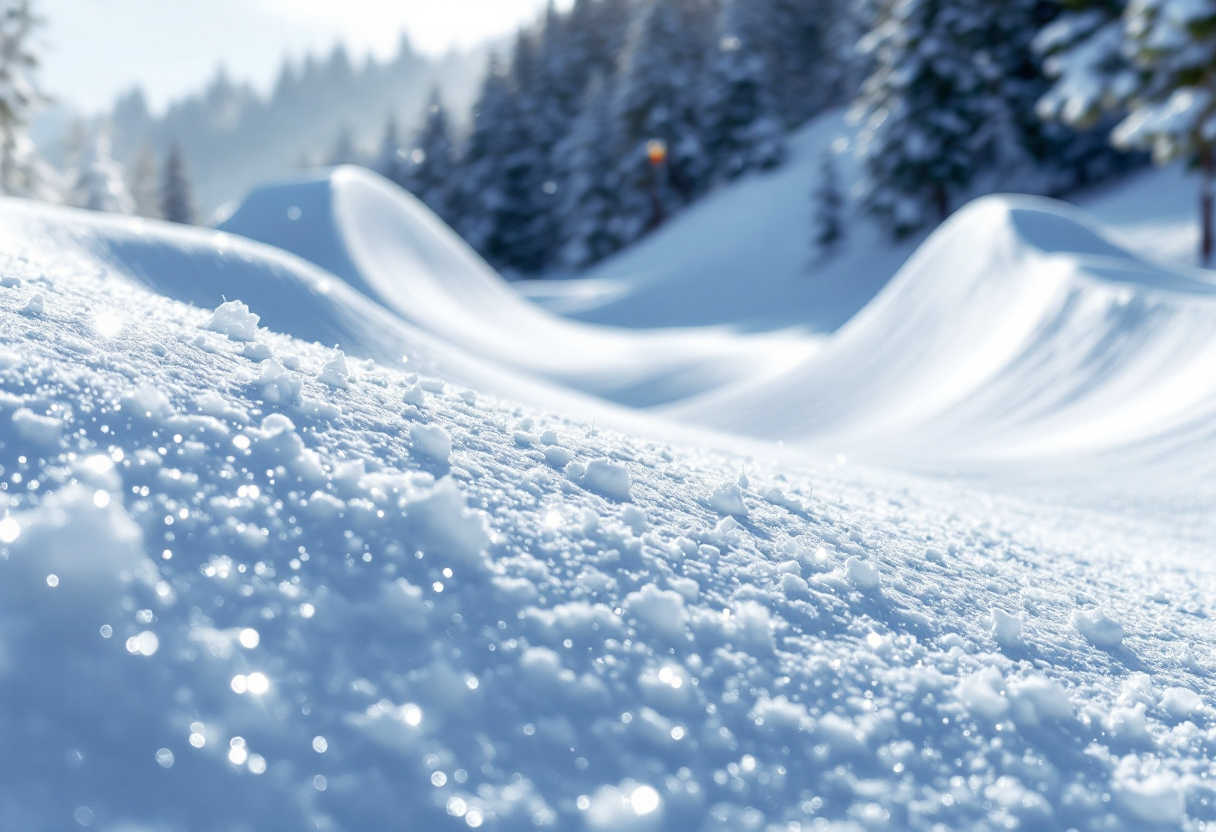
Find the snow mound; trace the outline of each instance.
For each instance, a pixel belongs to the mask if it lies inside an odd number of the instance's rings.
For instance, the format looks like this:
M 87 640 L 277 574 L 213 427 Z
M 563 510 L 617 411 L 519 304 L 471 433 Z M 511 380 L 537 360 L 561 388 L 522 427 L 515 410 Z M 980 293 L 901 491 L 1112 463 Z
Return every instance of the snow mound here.
M 767 375 L 816 349 L 815 343 L 787 334 L 744 337 L 721 331 L 632 333 L 574 323 L 540 309 L 522 297 L 420 201 L 390 182 L 365 169 L 347 166 L 260 188 L 251 193 L 220 228 L 287 250 L 320 266 L 412 324 L 475 355 L 555 383 L 632 406 L 655 406 L 694 396 L 744 378 Z
M 1152 458 L 1195 469 L 1194 441 L 1212 442 L 1216 394 L 1216 286 L 1185 271 L 1150 264 L 1108 242 L 1081 212 L 1055 201 L 1024 197 L 989 197 L 962 209 L 922 246 L 884 290 L 817 353 L 792 372 L 723 390 L 671 407 L 668 413 L 717 427 L 786 440 L 797 439 L 836 453 L 943 468 L 1137 452 L 1137 460 Z

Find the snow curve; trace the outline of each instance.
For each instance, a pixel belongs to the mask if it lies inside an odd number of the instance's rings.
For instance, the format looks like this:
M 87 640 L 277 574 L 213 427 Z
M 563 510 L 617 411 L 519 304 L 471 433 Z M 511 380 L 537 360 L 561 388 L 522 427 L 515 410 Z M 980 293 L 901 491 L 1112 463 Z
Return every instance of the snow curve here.
M 1080 211 L 1050 199 L 990 196 L 960 211 L 922 246 L 880 295 L 837 334 L 823 352 L 785 376 L 727 390 L 671 409 L 671 414 L 720 427 L 873 455 L 934 457 L 945 460 L 1050 456 L 1072 452 L 1097 452 L 1159 440 L 1208 420 L 1216 410 L 1216 288 L 1198 276 L 1149 264 L 1104 239 Z
M 817 342 L 787 334 L 739 336 L 722 329 L 634 332 L 575 323 L 546 312 L 521 297 L 461 239 L 416 198 L 372 172 L 350 165 L 255 189 L 220 229 L 285 249 L 320 266 L 411 323 L 474 354 L 557 383 L 630 406 L 651 407 L 699 395 L 746 378 L 770 375 L 792 366 L 817 348 Z

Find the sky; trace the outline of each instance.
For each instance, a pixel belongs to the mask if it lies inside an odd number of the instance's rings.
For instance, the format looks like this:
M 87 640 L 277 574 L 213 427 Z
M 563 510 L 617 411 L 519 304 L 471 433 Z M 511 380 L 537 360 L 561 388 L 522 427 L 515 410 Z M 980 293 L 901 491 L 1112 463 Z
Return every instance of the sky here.
M 43 62 L 41 79 L 44 89 L 59 100 L 91 113 L 109 107 L 116 95 L 138 85 L 143 87 L 154 110 L 204 85 L 222 64 L 233 79 L 250 81 L 267 90 L 276 78 L 284 56 L 326 53 L 340 40 L 354 57 L 373 54 L 383 58 L 395 53 L 403 30 L 418 51 L 439 55 L 451 48 L 465 48 L 508 33 L 538 16 L 547 0 L 35 0 L 46 24 L 40 36 Z

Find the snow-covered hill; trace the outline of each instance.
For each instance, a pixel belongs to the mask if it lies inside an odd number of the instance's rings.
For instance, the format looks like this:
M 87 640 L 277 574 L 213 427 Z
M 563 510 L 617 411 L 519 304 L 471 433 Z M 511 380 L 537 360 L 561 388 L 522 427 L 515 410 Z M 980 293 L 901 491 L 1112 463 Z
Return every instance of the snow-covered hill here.
M 818 349 L 818 341 L 791 334 L 739 337 L 723 330 L 637 333 L 575 323 L 544 311 L 523 299 L 461 239 L 412 196 L 373 173 L 357 167 L 343 167 L 255 190 L 220 228 L 293 252 L 325 269 L 416 326 L 489 361 L 630 406 L 651 407 L 706 393 L 723 386 L 780 372 Z
M 796 371 L 677 405 L 670 412 L 699 423 L 774 438 L 807 441 L 887 461 L 920 459 L 939 468 L 1018 460 L 1034 465 L 1076 457 L 1134 453 L 1160 464 L 1178 464 L 1205 480 L 1212 471 L 1194 456 L 1199 448 L 1212 449 L 1216 396 L 1216 287 L 1201 273 L 1150 264 L 1104 240 L 1083 214 L 1060 203 L 1032 198 L 993 197 L 969 205 L 934 234 L 871 303 Z
M 878 471 L 834 472 L 786 448 L 741 455 L 727 437 L 706 448 L 656 440 L 640 416 L 626 435 L 562 415 L 560 396 L 549 407 L 514 404 L 505 370 L 496 396 L 445 380 L 447 361 L 486 366 L 287 255 L 227 236 L 7 202 L 0 234 L 0 828 L 17 830 L 416 829 L 758 830 L 1201 829 L 1215 821 L 1210 540 L 1192 544 L 1169 517 L 1087 512 Z M 1050 259 L 1035 223 L 1050 212 L 990 203 L 969 213 L 996 249 L 976 256 Z M 954 293 L 1003 294 L 1006 283 L 966 274 L 926 288 L 926 316 Z M 1123 260 L 1071 231 L 1061 252 Z M 350 358 L 311 340 L 352 339 L 373 361 Z M 923 265 L 951 248 L 949 228 L 918 259 Z M 220 291 L 232 301 L 214 310 L 186 305 Z M 540 403 L 549 387 L 520 381 L 520 396 Z M 907 272 L 891 288 L 932 278 Z

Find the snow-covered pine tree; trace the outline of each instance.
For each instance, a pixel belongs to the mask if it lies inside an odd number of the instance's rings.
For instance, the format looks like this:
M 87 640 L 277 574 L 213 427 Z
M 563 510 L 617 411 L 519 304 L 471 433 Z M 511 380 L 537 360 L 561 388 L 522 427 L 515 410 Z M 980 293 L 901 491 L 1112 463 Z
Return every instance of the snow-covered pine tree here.
M 1016 19 L 1028 21 L 1027 29 L 1000 40 L 998 35 L 1000 62 L 1003 69 L 999 95 L 1009 102 L 1021 145 L 1032 160 L 1035 174 L 1026 182 L 1002 182 L 999 186 L 1022 185 L 1021 189 L 1059 195 L 1143 163 L 1142 154 L 1128 153 L 1111 146 L 1110 131 L 1116 121 L 1110 116 L 1093 121 L 1044 118 L 1042 108 L 1054 85 L 1045 65 L 1048 59 L 1041 47 L 1039 36 L 1073 11 L 1052 0 L 1025 0 L 1025 8 L 1016 12 Z
M 40 21 L 34 13 L 31 0 L 0 0 L 0 194 L 24 196 L 56 201 L 59 197 L 59 184 L 55 175 L 39 156 L 29 135 L 30 118 L 34 107 L 45 100 L 33 78 L 39 63 L 32 44 L 33 33 Z
M 1216 0 L 1129 0 L 1125 15 L 1127 43 L 1138 73 L 1138 82 L 1128 101 L 1128 114 L 1112 134 L 1117 145 L 1150 149 L 1156 162 L 1163 163 L 1179 157 L 1199 166 L 1201 174 L 1201 263 L 1211 264 L 1214 243 L 1213 180 L 1216 176 L 1216 54 Z
M 742 24 L 749 13 L 749 0 L 729 0 L 722 13 L 717 50 L 709 59 L 709 66 L 701 90 L 701 131 L 712 169 L 717 176 L 733 178 L 751 169 L 775 167 L 785 158 L 784 130 L 766 85 L 768 77 L 764 56 L 748 41 Z
M 736 7 L 733 28 L 748 50 L 763 57 L 765 69 L 763 85 L 787 127 L 796 127 L 826 108 L 846 101 L 854 94 L 858 61 L 854 47 L 859 34 L 852 3 L 847 0 L 728 0 Z
M 155 152 L 149 143 L 144 142 L 140 147 L 130 165 L 127 178 L 128 191 L 133 199 L 136 214 L 149 218 L 160 218 L 158 167 Z
M 1043 57 L 1043 72 L 1053 83 L 1037 104 L 1037 111 L 1041 118 L 1083 128 L 1099 126 L 1112 112 L 1120 112 L 1138 85 L 1135 70 L 1127 52 L 1123 16 L 1127 0 L 1063 0 L 1063 11 L 1036 35 L 1033 45 L 1037 53 Z
M 470 245 L 489 259 L 489 245 L 496 232 L 499 211 L 506 201 L 503 170 L 512 135 L 504 129 L 516 116 L 506 69 L 498 55 L 492 55 L 479 97 L 472 113 L 472 127 L 462 154 L 454 199 L 455 228 Z
M 109 131 L 106 124 L 100 123 L 95 126 L 88 148 L 83 155 L 74 176 L 70 196 L 70 203 L 86 209 L 111 213 L 132 214 L 135 210 L 135 203 L 126 186 L 124 168 L 112 157 Z
M 845 199 L 841 189 L 835 151 L 829 147 L 824 149 L 819 163 L 818 176 L 812 196 L 813 200 L 813 241 L 821 256 L 825 256 L 831 252 L 843 238 L 845 233 L 844 216 Z
M 570 74 L 570 86 L 576 90 L 574 104 L 579 105 L 593 78 L 607 79 L 614 75 L 626 42 L 637 4 L 634 0 L 576 0 L 564 24 L 564 41 L 568 56 L 566 64 Z
M 554 236 L 551 231 L 553 190 L 544 186 L 551 181 L 549 166 L 550 134 L 542 133 L 552 122 L 552 116 L 544 112 L 546 105 L 552 104 L 541 61 L 541 33 L 521 31 L 516 38 L 508 79 L 510 104 L 499 127 L 504 145 L 500 171 L 500 192 L 502 199 L 495 213 L 494 231 L 487 244 L 486 253 L 490 260 L 512 275 L 538 274 L 547 264 Z
M 194 224 L 196 220 L 196 211 L 191 184 L 184 157 L 180 145 L 174 143 L 163 167 L 160 192 L 160 214 L 167 221 L 185 224 Z
M 563 183 L 557 202 L 561 225 L 561 264 L 574 269 L 583 268 L 615 252 L 624 242 L 620 234 L 616 159 L 616 150 L 619 145 L 613 107 L 614 95 L 610 80 L 599 75 L 591 80 L 584 102 L 569 134 L 555 149 L 555 163 Z
M 620 156 L 621 224 L 625 243 L 641 236 L 654 222 L 652 191 L 655 186 L 646 148 L 651 140 L 662 140 L 667 148 L 666 178 L 659 185 L 659 200 L 670 210 L 687 203 L 705 191 L 712 177 L 712 163 L 703 140 L 698 103 L 700 82 L 716 44 L 717 3 L 713 0 L 653 0 L 643 8 L 623 56 L 616 111 L 622 135 Z
M 864 121 L 858 149 L 867 173 L 866 206 L 899 236 L 935 220 L 941 220 L 964 199 L 1007 186 L 1039 193 L 1060 189 L 1059 172 L 1043 162 L 1051 159 L 1070 138 L 1045 132 L 1035 117 L 1035 105 L 1046 86 L 1030 44 L 1045 7 L 1040 0 L 883 0 L 873 29 L 862 39 L 860 47 L 873 61 L 871 73 L 864 84 L 859 106 Z
M 393 182 L 404 187 L 406 170 L 407 165 L 406 160 L 407 155 L 400 142 L 398 122 L 395 115 L 391 115 L 387 118 L 381 142 L 380 151 L 371 169 Z
M 454 145 L 447 113 L 436 89 L 432 94 L 424 122 L 407 156 L 402 174 L 401 184 L 425 203 L 439 216 L 447 222 L 452 223 L 452 196 L 455 185 Z

